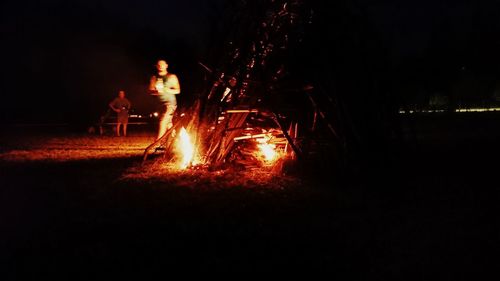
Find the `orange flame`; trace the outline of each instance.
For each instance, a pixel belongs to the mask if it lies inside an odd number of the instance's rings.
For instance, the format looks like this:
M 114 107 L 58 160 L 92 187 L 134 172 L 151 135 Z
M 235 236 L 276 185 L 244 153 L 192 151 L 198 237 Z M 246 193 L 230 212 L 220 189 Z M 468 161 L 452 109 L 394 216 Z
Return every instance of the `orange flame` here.
M 275 149 L 275 145 L 266 143 L 260 143 L 262 144 L 258 144 L 258 146 L 260 149 L 260 151 L 264 157 L 265 160 L 269 162 L 274 161 L 277 157 L 278 155 Z
M 193 159 L 194 154 L 194 150 L 195 150 L 190 137 L 184 127 L 182 127 L 179 134 L 179 139 L 180 149 L 182 156 L 182 160 L 180 166 L 181 169 L 186 169 L 191 163 Z
M 257 146 L 260 150 L 260 154 L 264 159 L 264 161 L 269 162 L 267 163 L 275 161 L 278 157 L 278 153 L 276 150 L 276 145 L 274 144 L 269 144 L 270 136 L 266 136 L 261 138 L 257 138 L 254 140 L 258 143 Z

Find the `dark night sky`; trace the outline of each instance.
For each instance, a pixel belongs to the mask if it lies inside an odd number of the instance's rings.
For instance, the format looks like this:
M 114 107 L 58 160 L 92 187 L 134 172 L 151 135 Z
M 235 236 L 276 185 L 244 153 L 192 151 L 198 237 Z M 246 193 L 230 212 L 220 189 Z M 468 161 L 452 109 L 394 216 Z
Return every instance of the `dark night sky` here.
M 184 74 L 195 68 L 196 61 L 202 58 L 207 39 L 209 12 L 217 4 L 209 1 L 60 1 L 3 1 L 1 12 L 2 42 L 2 78 L 1 89 L 4 100 L 3 120 L 48 122 L 55 121 L 75 121 L 98 117 L 106 108 L 108 101 L 114 97 L 120 88 L 125 89 L 137 110 L 150 110 L 153 104 L 149 97 L 144 96 L 144 88 L 158 58 L 166 58 L 170 61 L 171 71 L 179 73 L 186 92 L 192 91 L 190 80 L 195 78 Z
M 106 107 L 108 100 L 112 99 L 120 88 L 125 89 L 138 110 L 150 110 L 153 102 L 143 93 L 156 58 L 166 57 L 170 62 L 172 72 L 179 74 L 184 94 L 192 95 L 200 78 L 197 61 L 207 61 L 207 51 L 213 43 L 208 36 L 224 1 L 193 0 L 187 1 L 159 0 L 127 1 L 59 0 L 29 1 L 2 1 L 0 12 L 0 23 L 2 35 L 2 68 L 0 90 L 2 94 L 2 111 L 0 118 L 3 122 L 54 121 L 70 121 L 93 122 Z M 440 81 L 452 81 L 462 67 L 476 79 L 486 79 L 493 86 L 499 79 L 500 22 L 496 1 L 337 1 L 334 8 L 328 8 L 323 1 L 311 1 L 320 8 L 315 12 L 320 36 L 316 41 L 319 55 L 327 52 L 352 53 L 329 56 L 327 63 L 336 64 L 339 72 L 348 62 L 337 63 L 336 59 L 362 57 L 363 62 L 357 62 L 356 67 L 378 69 L 385 74 L 383 79 L 392 81 L 396 84 L 417 84 L 424 80 L 431 86 L 440 87 Z M 330 39 L 331 43 L 321 42 Z

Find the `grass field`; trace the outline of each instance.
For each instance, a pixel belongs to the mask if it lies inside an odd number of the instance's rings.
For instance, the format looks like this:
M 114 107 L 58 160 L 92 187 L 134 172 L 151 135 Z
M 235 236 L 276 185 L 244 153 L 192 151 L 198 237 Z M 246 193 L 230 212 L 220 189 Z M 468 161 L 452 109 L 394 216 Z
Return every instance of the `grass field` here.
M 174 271 L 191 273 L 201 271 L 241 272 L 286 271 L 326 272 L 344 279 L 434 279 L 455 280 L 459 277 L 474 276 L 489 269 L 492 264 L 487 254 L 493 253 L 498 239 L 498 220 L 489 218 L 497 209 L 499 190 L 497 182 L 498 136 L 495 120 L 488 121 L 489 127 L 479 127 L 477 120 L 447 120 L 443 118 L 425 117 L 417 121 L 417 146 L 399 150 L 388 163 L 357 174 L 326 182 L 290 176 L 274 176 L 258 171 L 205 172 L 197 171 L 175 172 L 152 162 L 141 165 L 143 149 L 155 138 L 151 132 L 132 133 L 126 138 L 57 132 L 46 133 L 4 132 L 0 139 L 0 203 L 2 238 L 0 242 L 3 280 L 18 280 L 27 277 L 59 277 L 93 279 L 133 277 L 142 279 L 157 276 L 168 276 Z

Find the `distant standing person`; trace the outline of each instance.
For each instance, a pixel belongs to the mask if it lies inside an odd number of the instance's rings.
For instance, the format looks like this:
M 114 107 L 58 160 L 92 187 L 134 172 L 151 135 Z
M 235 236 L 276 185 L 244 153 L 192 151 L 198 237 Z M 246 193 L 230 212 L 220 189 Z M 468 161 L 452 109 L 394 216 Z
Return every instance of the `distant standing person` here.
M 180 94 L 180 86 L 178 78 L 175 74 L 168 72 L 168 63 L 164 60 L 159 60 L 156 65 L 157 70 L 157 74 L 151 77 L 149 89 L 154 95 L 158 95 L 160 100 L 164 106 L 162 114 L 160 119 L 157 139 L 160 139 L 165 133 L 169 129 L 173 126 L 172 119 L 177 106 L 176 94 Z
M 127 136 L 127 127 L 129 115 L 129 111 L 131 107 L 131 103 L 130 102 L 125 96 L 125 91 L 121 90 L 120 89 L 118 97 L 117 97 L 109 103 L 109 107 L 114 111 L 117 113 L 117 117 L 116 134 L 118 136 L 120 136 L 120 126 L 123 125 L 123 136 Z

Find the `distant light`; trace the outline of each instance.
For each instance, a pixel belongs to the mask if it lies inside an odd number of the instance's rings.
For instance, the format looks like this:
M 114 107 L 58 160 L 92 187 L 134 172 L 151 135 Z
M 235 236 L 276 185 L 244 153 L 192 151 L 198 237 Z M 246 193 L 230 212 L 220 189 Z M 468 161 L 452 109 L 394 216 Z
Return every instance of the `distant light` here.
M 158 112 L 154 112 L 153 115 L 154 117 L 158 117 L 159 113 L 158 115 Z
M 500 111 L 500 107 L 496 107 L 494 108 L 474 108 L 460 109 L 456 109 L 455 112 L 481 112 L 496 111 Z
M 493 107 L 491 108 L 465 108 L 455 109 L 454 112 L 462 113 L 465 112 L 493 112 L 500 111 L 500 107 Z M 399 110 L 398 113 L 400 114 L 404 114 L 423 113 L 435 113 L 446 112 L 446 110 L 440 109 L 438 110 L 421 110 L 417 111 L 411 110 L 405 111 L 407 110 Z

